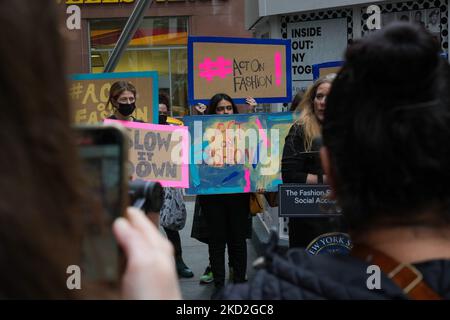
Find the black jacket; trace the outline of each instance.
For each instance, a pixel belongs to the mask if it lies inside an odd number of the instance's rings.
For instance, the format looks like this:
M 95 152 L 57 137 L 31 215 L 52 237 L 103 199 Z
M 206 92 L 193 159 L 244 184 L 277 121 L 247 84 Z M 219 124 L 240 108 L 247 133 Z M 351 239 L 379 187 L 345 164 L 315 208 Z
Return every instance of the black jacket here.
M 381 279 L 381 289 L 368 290 L 367 281 L 370 275 L 367 271 L 368 264 L 363 261 L 351 256 L 341 256 L 325 255 L 311 256 L 301 249 L 291 249 L 285 254 L 278 253 L 273 248 L 267 250 L 263 266 L 248 283 L 227 286 L 221 294 L 222 299 L 276 300 L 281 299 L 287 300 L 326 299 L 338 300 L 343 299 L 407 299 L 400 288 L 382 273 Z M 414 265 L 423 274 L 424 280 L 435 292 L 445 299 L 450 299 L 450 260 L 433 260 Z
M 306 183 L 307 175 L 310 174 L 323 174 L 323 171 L 321 167 L 319 152 L 320 146 L 317 140 L 313 141 L 311 152 L 306 152 L 304 145 L 304 141 L 305 139 L 303 127 L 298 123 L 294 123 L 290 129 L 288 134 L 285 139 L 285 143 L 282 156 L 281 165 L 281 170 L 283 183 Z

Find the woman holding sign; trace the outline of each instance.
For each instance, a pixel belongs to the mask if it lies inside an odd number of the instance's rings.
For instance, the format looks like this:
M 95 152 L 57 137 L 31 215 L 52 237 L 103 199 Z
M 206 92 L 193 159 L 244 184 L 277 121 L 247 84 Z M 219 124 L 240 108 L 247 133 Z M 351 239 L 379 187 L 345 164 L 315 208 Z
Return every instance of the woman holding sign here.
M 248 193 L 240 193 L 236 194 L 225 194 L 203 195 L 199 196 L 199 202 L 205 217 L 209 231 L 208 243 L 211 267 L 212 272 L 217 293 L 225 284 L 225 247 L 228 247 L 229 262 L 233 271 L 233 283 L 240 283 L 245 281 L 247 264 L 247 248 L 246 239 L 248 235 L 248 231 L 251 227 L 251 219 L 249 209 L 249 205 L 250 197 Z M 231 97 L 226 94 L 221 93 L 213 96 L 210 101 L 206 114 L 215 114 L 228 115 L 237 114 L 238 110 Z
M 136 118 L 132 116 L 136 109 L 136 101 L 137 91 L 135 87 L 131 82 L 123 81 L 118 81 L 113 83 L 110 89 L 109 98 L 107 104 L 112 106 L 113 112 L 107 119 L 143 123 L 144 121 Z M 152 212 L 147 212 L 148 217 L 155 225 L 159 225 L 159 219 L 160 215 Z
M 129 82 L 123 81 L 119 81 L 114 83 L 111 87 L 108 101 L 107 106 L 111 104 L 113 110 L 113 114 L 107 118 L 109 119 L 125 121 L 135 121 L 142 122 L 141 120 L 137 120 L 136 118 L 132 116 L 136 108 L 135 101 L 136 103 L 136 96 L 137 92 L 135 86 Z
M 300 119 L 292 126 L 286 138 L 283 153 L 281 165 L 282 177 L 283 183 L 316 184 L 326 183 L 326 178 L 321 167 L 319 156 L 321 130 L 326 106 L 326 100 L 331 88 L 332 82 L 336 74 L 330 74 L 317 80 L 305 93 L 300 103 L 299 108 L 301 111 Z M 337 230 L 339 226 L 339 221 L 335 218 L 289 218 L 289 243 L 290 247 L 306 247 L 319 235 Z

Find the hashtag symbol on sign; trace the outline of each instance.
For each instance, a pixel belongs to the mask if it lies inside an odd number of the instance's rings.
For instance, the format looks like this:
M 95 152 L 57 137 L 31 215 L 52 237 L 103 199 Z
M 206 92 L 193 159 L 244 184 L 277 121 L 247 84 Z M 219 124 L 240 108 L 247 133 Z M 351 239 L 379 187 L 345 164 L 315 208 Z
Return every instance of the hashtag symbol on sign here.
M 81 83 L 75 83 L 77 84 L 73 84 L 70 89 L 70 95 L 71 99 L 79 99 L 80 95 L 82 94 L 83 86 Z
M 199 77 L 208 79 L 206 81 L 212 81 L 214 77 L 218 77 L 224 79 L 229 75 L 233 73 L 232 66 L 232 61 L 228 60 L 223 57 L 218 57 L 215 63 L 211 58 L 205 58 L 203 62 L 198 65 L 200 70 Z

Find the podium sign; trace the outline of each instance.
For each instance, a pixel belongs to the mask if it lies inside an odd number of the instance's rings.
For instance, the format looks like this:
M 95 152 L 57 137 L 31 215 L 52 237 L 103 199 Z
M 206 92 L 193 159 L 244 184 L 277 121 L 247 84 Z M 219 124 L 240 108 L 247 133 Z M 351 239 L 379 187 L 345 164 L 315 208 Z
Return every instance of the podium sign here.
M 329 199 L 329 197 L 331 190 L 329 185 L 294 184 L 283 184 L 279 186 L 279 217 L 322 217 L 339 216 L 342 214 L 336 210 L 335 201 Z

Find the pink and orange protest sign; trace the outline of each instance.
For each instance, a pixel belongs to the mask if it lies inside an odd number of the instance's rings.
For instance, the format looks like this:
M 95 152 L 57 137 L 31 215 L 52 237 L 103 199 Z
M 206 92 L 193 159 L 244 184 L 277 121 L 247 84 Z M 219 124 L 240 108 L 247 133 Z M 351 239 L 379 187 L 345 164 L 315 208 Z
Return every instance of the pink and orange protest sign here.
M 238 38 L 196 37 L 189 37 L 188 44 L 188 87 L 190 104 L 200 103 L 208 103 L 210 98 L 217 93 L 225 93 L 231 96 L 236 103 L 245 103 L 246 97 L 253 97 L 260 103 L 291 102 L 291 79 L 290 40 Z

